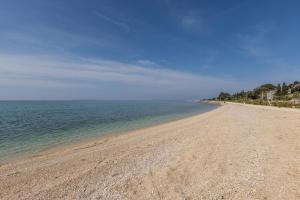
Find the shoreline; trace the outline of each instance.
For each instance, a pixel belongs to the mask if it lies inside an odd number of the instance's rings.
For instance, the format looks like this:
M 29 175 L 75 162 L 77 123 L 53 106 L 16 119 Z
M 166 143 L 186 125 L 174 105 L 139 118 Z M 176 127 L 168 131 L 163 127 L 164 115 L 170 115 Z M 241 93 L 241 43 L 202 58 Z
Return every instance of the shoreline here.
M 7 164 L 12 163 L 19 162 L 25 160 L 32 159 L 32 158 L 45 156 L 49 154 L 52 154 L 57 152 L 70 150 L 74 148 L 79 148 L 79 146 L 88 146 L 93 143 L 104 140 L 108 140 L 112 138 L 118 137 L 120 135 L 126 134 L 130 134 L 131 132 L 140 131 L 162 125 L 175 122 L 181 120 L 187 119 L 196 116 L 200 115 L 205 114 L 214 110 L 223 105 L 219 104 L 214 104 L 218 106 L 208 111 L 187 114 L 183 116 L 176 118 L 169 119 L 165 121 L 147 125 L 146 126 L 134 128 L 126 130 L 122 130 L 114 132 L 109 132 L 102 134 L 91 136 L 87 139 L 82 139 L 75 141 L 67 142 L 63 144 L 59 144 L 33 153 L 26 153 L 22 155 L 18 155 L 11 157 L 13 158 L 8 158 L 1 160 L 0 158 L 0 167 Z M 208 102 L 203 102 L 208 104 L 210 103 Z
M 285 111 L 290 112 L 288 111 L 295 112 L 300 112 L 300 109 L 296 108 L 282 107 L 273 106 L 261 105 L 257 105 L 244 103 L 230 102 L 226 102 L 225 104 L 229 104 L 236 105 L 245 106 L 257 108 L 267 109 L 272 110 Z M 222 104 L 224 105 L 224 103 Z
M 247 105 L 251 107 L 251 106 L 253 107 L 270 108 L 276 108 L 280 110 L 295 111 L 300 111 L 300 109 L 298 108 L 282 107 L 271 105 L 270 106 L 266 105 L 260 105 L 245 103 L 234 102 L 228 101 L 214 101 L 209 100 L 205 101 L 202 102 L 204 102 L 218 105 L 231 104 L 239 105 L 243 105 L 247 106 Z
M 0 199 L 164 199 L 298 199 L 300 192 L 300 134 L 300 113 L 289 110 L 268 109 L 246 105 L 226 104 L 225 105 L 204 113 L 178 120 L 133 131 L 83 143 L 70 147 L 53 151 L 39 156 L 8 163 L 0 166 Z

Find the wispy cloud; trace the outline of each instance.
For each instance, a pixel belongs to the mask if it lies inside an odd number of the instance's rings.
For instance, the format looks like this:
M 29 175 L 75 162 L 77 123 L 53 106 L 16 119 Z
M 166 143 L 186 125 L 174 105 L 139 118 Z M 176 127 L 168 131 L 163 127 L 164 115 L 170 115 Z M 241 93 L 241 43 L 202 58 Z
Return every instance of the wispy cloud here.
M 146 59 L 141 59 L 137 61 L 137 63 L 143 66 L 159 66 L 159 64 L 158 64 L 154 61 Z
M 38 32 L 33 31 L 28 27 L 19 27 L 15 29 L 5 29 L 0 31 L 0 53 L 9 51 L 11 49 L 16 52 L 20 52 L 51 53 L 52 52 L 58 54 L 58 52 L 68 51 L 72 51 L 72 49 L 85 48 L 95 48 L 102 49 L 100 48 L 113 49 L 124 49 L 125 47 L 120 38 L 116 36 L 110 34 L 102 33 L 100 38 L 91 34 L 82 34 L 75 32 L 71 32 L 51 27 L 47 27 L 43 25 L 37 25 L 34 29 L 38 29 Z
M 106 21 L 107 22 L 119 27 L 120 28 L 125 29 L 123 30 L 129 31 L 131 30 L 130 26 L 120 20 L 114 18 L 106 15 L 98 11 L 95 11 L 94 14 L 100 18 Z
M 185 96 L 195 96 L 205 94 L 213 94 L 222 89 L 228 89 L 238 85 L 233 81 L 207 76 L 203 76 L 180 71 L 173 70 L 162 67 L 147 67 L 108 60 L 96 59 L 91 59 L 74 57 L 64 58 L 60 57 L 21 55 L 16 55 L 0 54 L 0 87 L 11 86 L 23 87 L 25 85 L 43 88 L 52 87 L 87 88 L 91 87 L 96 88 L 104 84 L 115 84 L 129 87 L 136 87 L 151 91 L 156 98 L 161 94 L 175 96 L 179 97 L 181 92 Z M 123 94 L 126 96 L 126 92 Z
M 238 35 L 238 37 L 240 41 L 240 48 L 250 55 L 250 56 L 259 57 L 264 57 L 269 56 L 269 51 L 266 46 L 265 44 L 265 40 L 268 35 L 270 34 L 272 29 L 266 26 L 258 26 L 260 27 L 256 27 L 254 32 L 251 34 L 242 34 Z
M 235 4 L 221 10 L 204 10 L 206 9 L 200 10 L 202 9 L 194 10 L 189 10 L 182 12 L 185 14 L 183 14 L 178 17 L 176 12 L 176 14 L 179 25 L 186 30 L 191 31 L 204 32 L 208 32 L 214 29 L 213 26 L 217 23 L 221 21 L 228 16 L 232 15 L 241 8 L 242 4 Z
M 199 13 L 195 12 L 189 12 L 188 14 L 180 17 L 179 20 L 180 24 L 184 29 L 191 30 L 198 30 L 202 27 L 203 23 L 203 21 Z
M 288 62 L 286 60 L 279 56 L 275 55 L 274 51 L 270 48 L 268 43 L 267 40 L 271 35 L 274 30 L 273 25 L 272 23 L 262 23 L 257 26 L 255 26 L 254 31 L 250 34 L 238 35 L 240 42 L 240 48 L 247 54 L 262 62 L 273 65 L 273 67 L 285 67 L 289 66 Z
M 259 63 L 264 66 L 265 69 L 269 69 L 266 73 L 265 81 L 275 82 L 282 81 L 292 81 L 298 79 L 300 72 L 297 67 L 290 63 L 288 59 L 287 60 L 283 55 L 279 55 L 270 47 L 270 43 L 268 42 L 268 38 L 272 35 L 274 30 L 276 30 L 273 23 L 268 23 L 264 22 L 254 27 L 254 30 L 249 34 L 238 35 L 239 41 L 240 41 L 239 46 L 242 51 L 248 56 L 252 57 L 254 59 Z

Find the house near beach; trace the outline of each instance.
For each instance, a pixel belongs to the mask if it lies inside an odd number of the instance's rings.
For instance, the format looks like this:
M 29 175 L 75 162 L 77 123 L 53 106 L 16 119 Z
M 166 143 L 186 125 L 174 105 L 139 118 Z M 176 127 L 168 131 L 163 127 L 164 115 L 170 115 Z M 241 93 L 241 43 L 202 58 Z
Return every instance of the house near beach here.
M 292 90 L 293 89 L 289 88 L 287 93 L 288 97 L 292 97 L 293 96 L 292 91 Z
M 267 96 L 267 100 L 270 101 L 272 101 L 274 98 L 274 96 L 276 92 L 276 90 L 269 90 L 271 91 L 267 91 L 266 96 Z

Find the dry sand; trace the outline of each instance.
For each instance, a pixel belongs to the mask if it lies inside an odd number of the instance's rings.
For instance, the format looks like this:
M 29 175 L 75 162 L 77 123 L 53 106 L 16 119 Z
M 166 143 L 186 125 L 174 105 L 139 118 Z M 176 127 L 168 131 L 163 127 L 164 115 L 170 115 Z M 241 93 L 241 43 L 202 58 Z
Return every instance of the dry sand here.
M 123 199 L 227 199 L 258 199 L 267 200 L 284 199 L 289 200 L 300 199 L 300 112 L 290 110 L 253 106 L 228 104 L 210 112 L 180 120 L 139 130 L 124 134 L 112 136 L 62 149 L 57 149 L 27 158 L 9 162 L 0 166 L 0 199 Z

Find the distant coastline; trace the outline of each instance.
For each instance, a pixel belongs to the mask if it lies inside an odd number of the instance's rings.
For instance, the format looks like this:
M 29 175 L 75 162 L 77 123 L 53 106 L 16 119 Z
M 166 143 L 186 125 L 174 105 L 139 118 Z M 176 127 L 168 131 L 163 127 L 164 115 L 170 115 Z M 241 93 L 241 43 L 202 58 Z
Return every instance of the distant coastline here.
M 294 81 L 293 83 L 287 84 L 284 81 L 281 85 L 280 83 L 276 86 L 270 83 L 267 83 L 257 87 L 252 90 L 246 91 L 242 90 L 242 91 L 231 94 L 226 92 L 221 92 L 216 98 L 206 99 L 211 102 L 216 101 L 222 102 L 222 101 L 251 104 L 258 105 L 266 105 L 279 107 L 300 108 L 300 81 Z

